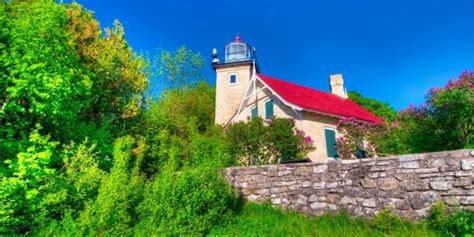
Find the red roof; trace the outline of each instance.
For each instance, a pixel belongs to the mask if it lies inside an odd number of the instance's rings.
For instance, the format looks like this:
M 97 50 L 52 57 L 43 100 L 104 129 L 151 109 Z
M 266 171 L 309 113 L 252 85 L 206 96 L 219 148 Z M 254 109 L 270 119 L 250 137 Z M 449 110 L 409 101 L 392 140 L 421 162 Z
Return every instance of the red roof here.
M 349 99 L 345 99 L 335 95 L 299 85 L 260 74 L 256 75 L 268 86 L 283 99 L 287 102 L 307 110 L 342 117 L 352 117 L 362 121 L 378 123 L 384 123 L 383 120 L 368 111 Z

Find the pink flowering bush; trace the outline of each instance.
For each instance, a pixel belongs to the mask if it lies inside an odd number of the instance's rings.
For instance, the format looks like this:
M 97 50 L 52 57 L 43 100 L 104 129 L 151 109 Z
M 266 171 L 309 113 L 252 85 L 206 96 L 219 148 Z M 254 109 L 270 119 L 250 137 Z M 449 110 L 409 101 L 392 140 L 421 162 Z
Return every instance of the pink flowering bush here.
M 356 152 L 360 149 L 364 149 L 367 157 L 374 157 L 384 155 L 439 151 L 467 148 L 474 148 L 473 136 L 474 132 L 474 72 L 464 71 L 457 80 L 451 80 L 442 88 L 431 88 L 425 96 L 426 100 L 424 104 L 418 107 L 411 105 L 398 113 L 398 118 L 385 126 L 359 122 L 352 118 L 344 118 L 339 122 L 338 129 L 344 136 L 336 141 L 337 148 L 340 158 L 355 158 Z M 361 138 L 366 142 L 361 144 Z
M 426 100 L 424 104 L 418 107 L 412 105 L 404 110 L 400 111 L 398 120 L 406 134 L 404 141 L 411 152 L 419 152 L 445 150 L 449 150 L 474 147 L 473 137 L 474 129 L 474 72 L 464 71 L 457 80 L 451 80 L 442 88 L 431 88 L 425 96 Z
M 354 118 L 342 118 L 339 122 L 337 126 L 338 131 L 344 136 L 336 139 L 336 148 L 338 152 L 339 157 L 343 159 L 355 159 L 358 152 L 364 151 L 366 157 L 376 157 L 378 153 L 374 146 L 372 144 L 376 143 L 383 138 L 386 129 L 383 124 L 368 123 L 359 121 Z

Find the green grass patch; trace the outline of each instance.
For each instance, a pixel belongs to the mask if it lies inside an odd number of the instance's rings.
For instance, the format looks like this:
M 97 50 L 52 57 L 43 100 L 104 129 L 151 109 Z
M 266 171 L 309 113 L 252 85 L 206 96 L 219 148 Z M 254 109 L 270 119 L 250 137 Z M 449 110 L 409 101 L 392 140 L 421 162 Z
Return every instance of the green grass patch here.
M 260 204 L 247 203 L 243 208 L 241 213 L 234 218 L 232 222 L 226 225 L 212 229 L 210 235 L 213 236 L 368 236 L 372 237 L 379 236 L 440 236 L 434 231 L 428 229 L 426 222 L 417 223 L 401 220 L 387 212 L 383 212 L 373 219 L 353 218 L 349 217 L 346 213 L 328 214 L 318 217 L 311 217 L 291 211 L 284 211 L 280 209 L 274 208 L 269 204 L 258 205 Z

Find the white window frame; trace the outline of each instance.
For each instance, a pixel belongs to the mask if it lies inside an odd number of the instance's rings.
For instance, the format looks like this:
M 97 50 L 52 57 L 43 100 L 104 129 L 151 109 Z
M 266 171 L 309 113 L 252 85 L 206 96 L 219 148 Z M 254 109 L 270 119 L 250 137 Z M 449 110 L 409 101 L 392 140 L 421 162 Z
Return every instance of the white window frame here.
M 229 73 L 228 80 L 228 84 L 231 85 L 237 85 L 238 83 L 238 74 L 236 73 L 231 73 L 230 75 Z M 231 77 L 234 76 L 235 76 L 236 80 L 235 79 L 235 83 L 232 83 L 231 81 Z

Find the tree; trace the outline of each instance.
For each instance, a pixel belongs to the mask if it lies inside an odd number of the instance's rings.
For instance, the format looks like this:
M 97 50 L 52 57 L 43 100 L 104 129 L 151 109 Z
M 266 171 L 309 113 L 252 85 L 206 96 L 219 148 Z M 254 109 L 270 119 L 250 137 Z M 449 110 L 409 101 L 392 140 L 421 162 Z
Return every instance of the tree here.
M 153 76 L 151 83 L 153 87 L 152 89 L 154 93 L 162 92 L 171 89 L 179 89 L 185 87 L 190 86 L 194 83 L 202 81 L 207 81 L 207 77 L 204 72 L 205 60 L 203 56 L 199 53 L 196 53 L 182 45 L 181 47 L 174 51 L 160 50 L 158 56 L 151 58 L 151 72 Z
M 457 80 L 450 80 L 444 88 L 432 88 L 426 95 L 426 102 L 420 107 L 410 106 L 399 113 L 399 126 L 407 132 L 406 142 L 408 143 L 411 152 L 423 152 L 469 148 L 474 147 L 473 136 L 474 132 L 474 72 L 464 71 Z
M 46 0 L 42 1 L 24 1 L 14 0 L 5 2 L 0 5 L 0 68 L 3 72 L 0 76 L 0 148 L 3 152 L 0 160 L 11 158 L 23 148 L 28 140 L 28 135 L 38 123 L 42 125 L 44 133 L 50 134 L 52 139 L 61 143 L 68 143 L 72 140 L 82 142 L 86 136 L 103 152 L 111 153 L 113 138 L 121 135 L 136 124 L 136 119 L 144 104 L 142 97 L 148 85 L 145 62 L 132 51 L 125 40 L 123 28 L 118 21 L 114 23 L 114 28 L 106 29 L 104 37 L 91 12 L 85 10 L 77 3 L 65 5 Z
M 366 109 L 370 112 L 379 117 L 383 119 L 384 121 L 389 122 L 396 120 L 397 116 L 397 112 L 387 103 L 376 100 L 375 99 L 367 98 L 363 96 L 359 93 L 354 91 L 349 91 L 348 94 L 349 98 L 359 105 Z

